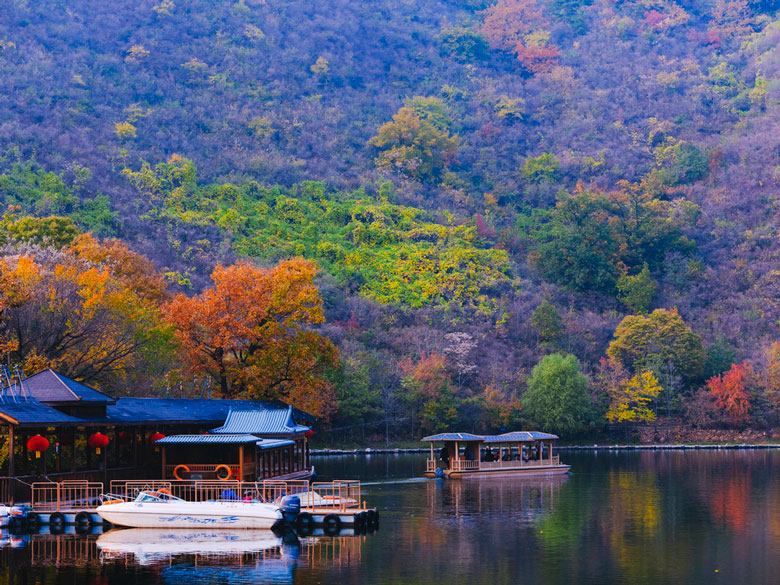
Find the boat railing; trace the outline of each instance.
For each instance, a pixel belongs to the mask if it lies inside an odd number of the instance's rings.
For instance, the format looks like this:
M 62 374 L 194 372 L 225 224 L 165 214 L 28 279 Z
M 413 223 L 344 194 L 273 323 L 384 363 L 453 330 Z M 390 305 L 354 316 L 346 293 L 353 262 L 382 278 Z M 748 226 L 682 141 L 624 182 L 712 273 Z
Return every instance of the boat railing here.
M 455 459 L 451 459 L 449 463 L 449 469 L 453 471 L 458 471 L 475 470 L 479 469 L 480 462 L 475 460 Z
M 428 459 L 426 462 L 426 471 L 431 472 L 435 472 L 436 468 L 447 469 L 447 464 L 443 460 L 439 459 Z

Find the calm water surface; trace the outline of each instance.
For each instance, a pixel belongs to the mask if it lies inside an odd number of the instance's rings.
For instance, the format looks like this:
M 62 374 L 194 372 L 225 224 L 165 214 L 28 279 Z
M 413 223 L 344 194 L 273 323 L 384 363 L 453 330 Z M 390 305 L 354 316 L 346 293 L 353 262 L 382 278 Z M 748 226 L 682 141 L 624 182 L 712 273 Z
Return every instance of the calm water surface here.
M 356 478 L 364 482 L 364 498 L 380 509 L 380 527 L 376 533 L 359 536 L 274 537 L 270 532 L 250 537 L 243 531 L 113 531 L 104 535 L 36 535 L 19 538 L 4 533 L 0 542 L 0 584 L 81 584 L 85 585 L 294 583 L 299 584 L 540 584 L 772 584 L 780 582 L 780 451 L 626 453 L 586 452 L 567 453 L 563 458 L 574 466 L 572 475 L 558 478 L 447 481 L 413 479 L 424 470 L 424 455 L 375 455 L 317 459 L 316 464 L 322 478 Z

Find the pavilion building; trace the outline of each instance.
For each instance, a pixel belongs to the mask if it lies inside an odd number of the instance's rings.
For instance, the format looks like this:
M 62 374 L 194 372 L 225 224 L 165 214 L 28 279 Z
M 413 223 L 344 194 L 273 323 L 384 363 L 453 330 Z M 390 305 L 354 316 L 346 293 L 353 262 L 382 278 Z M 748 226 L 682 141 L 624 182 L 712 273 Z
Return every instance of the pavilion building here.
M 313 417 L 279 401 L 165 398 L 114 398 L 49 369 L 22 380 L 7 384 L 0 391 L 0 446 L 7 457 L 0 456 L 0 476 L 28 482 L 44 476 L 52 480 L 85 479 L 104 482 L 114 479 L 204 479 L 227 478 L 254 481 L 258 479 L 306 477 L 311 471 L 308 442 L 312 428 L 297 421 L 313 423 Z M 33 448 L 41 449 L 48 440 L 48 447 L 36 453 Z

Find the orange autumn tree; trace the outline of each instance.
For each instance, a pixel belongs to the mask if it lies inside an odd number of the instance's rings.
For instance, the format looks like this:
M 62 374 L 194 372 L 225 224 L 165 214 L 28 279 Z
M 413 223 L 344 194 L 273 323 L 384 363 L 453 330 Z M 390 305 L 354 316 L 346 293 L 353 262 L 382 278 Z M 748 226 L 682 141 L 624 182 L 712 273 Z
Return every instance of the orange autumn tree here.
M 745 362 L 741 364 L 733 364 L 730 370 L 719 376 L 715 376 L 706 381 L 711 395 L 715 398 L 717 408 L 726 414 L 733 424 L 742 424 L 748 421 L 750 406 L 748 394 L 746 390 L 746 381 L 751 373 L 750 368 Z
M 485 18 L 480 30 L 492 48 L 514 53 L 521 65 L 531 73 L 543 73 L 553 68 L 561 54 L 560 50 L 549 42 L 550 33 L 547 29 L 550 23 L 545 17 L 535 0 L 500 0 L 484 11 Z
M 337 350 L 329 340 L 312 330 L 310 326 L 324 321 L 322 300 L 313 280 L 316 273 L 316 264 L 300 258 L 282 262 L 276 266 L 268 269 L 256 267 L 248 263 L 216 267 L 211 276 L 215 286 L 194 297 L 179 295 L 164 307 L 167 319 L 176 329 L 188 368 L 192 374 L 211 376 L 217 383 L 221 394 L 229 398 L 248 397 L 268 400 L 282 399 L 317 416 L 328 416 L 334 409 L 334 392 L 326 376 L 338 363 Z

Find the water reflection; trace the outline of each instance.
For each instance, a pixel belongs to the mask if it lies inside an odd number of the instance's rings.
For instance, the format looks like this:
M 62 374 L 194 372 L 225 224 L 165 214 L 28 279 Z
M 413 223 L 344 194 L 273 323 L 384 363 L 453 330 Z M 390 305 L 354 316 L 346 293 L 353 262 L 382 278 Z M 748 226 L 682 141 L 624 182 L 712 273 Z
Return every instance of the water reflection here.
M 607 585 L 676 583 L 714 585 L 720 583 L 776 584 L 780 567 L 780 451 L 696 452 L 567 453 L 574 472 L 570 477 L 407 481 L 394 478 L 395 469 L 424 470 L 424 458 L 390 456 L 390 464 L 375 455 L 367 466 L 377 472 L 373 479 L 355 457 L 350 468 L 345 459 L 338 460 L 339 475 L 375 480 L 364 484 L 364 497 L 381 511 L 381 530 L 371 535 L 327 537 L 318 533 L 309 537 L 253 535 L 248 531 L 163 531 L 147 535 L 145 531 L 125 530 L 98 535 L 40 535 L 13 537 L 4 532 L 0 549 L 0 585 L 82 583 L 196 585 L 202 583 L 267 583 L 383 585 L 390 583 L 496 585 L 513 582 L 525 585 Z
M 97 538 L 96 545 L 102 560 L 121 559 L 132 557 L 137 564 L 146 565 L 180 555 L 192 555 L 209 558 L 214 557 L 243 557 L 251 553 L 256 553 L 279 550 L 282 557 L 297 559 L 299 547 L 298 539 L 294 535 L 285 541 L 283 537 L 269 530 L 194 530 L 187 529 L 167 530 L 142 528 L 132 529 L 113 529 Z

